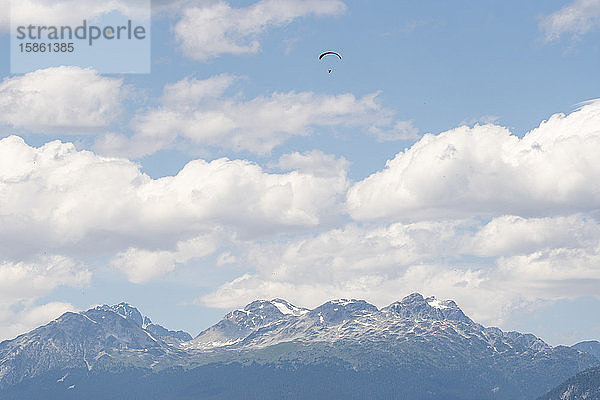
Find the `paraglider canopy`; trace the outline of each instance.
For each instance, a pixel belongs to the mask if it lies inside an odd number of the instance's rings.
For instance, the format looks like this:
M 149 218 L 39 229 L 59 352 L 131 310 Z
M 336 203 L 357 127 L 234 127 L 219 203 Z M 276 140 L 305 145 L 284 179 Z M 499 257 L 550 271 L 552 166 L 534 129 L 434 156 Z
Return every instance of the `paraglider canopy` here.
M 324 52 L 319 56 L 319 60 L 320 60 L 324 57 L 328 55 L 333 55 L 337 56 L 340 60 L 342 59 L 341 55 L 335 52 L 331 51 L 326 51 L 328 52 Z
M 342 60 L 342 58 L 340 54 L 336 52 L 330 51 L 326 51 L 319 55 L 318 59 L 321 60 L 325 57 L 330 56 L 331 56 L 339 58 L 339 60 Z M 328 73 L 331 74 L 333 70 L 331 67 L 328 69 Z

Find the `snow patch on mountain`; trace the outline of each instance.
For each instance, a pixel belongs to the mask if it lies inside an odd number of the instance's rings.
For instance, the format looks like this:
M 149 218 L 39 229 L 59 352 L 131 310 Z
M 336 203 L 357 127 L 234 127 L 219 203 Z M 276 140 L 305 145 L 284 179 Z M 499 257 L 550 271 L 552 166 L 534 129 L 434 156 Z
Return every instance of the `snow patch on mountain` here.
M 449 307 L 439 300 L 434 298 L 430 298 L 427 303 L 432 307 L 439 309 L 445 309 L 449 308 Z
M 452 300 L 439 300 L 434 297 L 425 298 L 416 292 L 381 309 L 363 300 L 347 299 L 331 300 L 312 310 L 303 309 L 281 299 L 254 301 L 243 309 L 230 312 L 220 322 L 204 331 L 191 341 L 182 343 L 184 349 L 205 351 L 219 349 L 225 350 L 263 348 L 281 343 L 292 342 L 312 343 L 317 342 L 334 343 L 340 341 L 377 341 L 394 340 L 403 341 L 418 337 L 426 340 L 475 341 L 492 353 L 499 353 L 549 350 L 550 346 L 534 335 L 515 332 L 504 332 L 497 328 L 486 328 L 469 319 Z
M 296 316 L 305 314 L 309 312 L 309 310 L 297 307 L 291 304 L 284 300 L 280 299 L 275 299 L 270 302 L 277 307 L 282 314 L 287 315 L 294 315 Z

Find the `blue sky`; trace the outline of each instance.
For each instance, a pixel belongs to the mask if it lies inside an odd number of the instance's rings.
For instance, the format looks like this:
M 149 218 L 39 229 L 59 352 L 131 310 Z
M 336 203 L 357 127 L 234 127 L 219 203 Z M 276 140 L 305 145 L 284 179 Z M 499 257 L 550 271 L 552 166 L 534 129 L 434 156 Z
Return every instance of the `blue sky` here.
M 600 253 L 599 195 L 600 103 L 596 102 L 600 88 L 600 0 L 525 2 L 342 1 L 338 0 L 184 1 L 170 0 L 153 3 L 151 74 L 102 74 L 92 66 L 53 65 L 23 74 L 11 74 L 9 23 L 0 19 L 0 50 L 7 55 L 0 64 L 0 283 L 0 338 L 10 338 L 69 310 L 85 309 L 95 304 L 129 301 L 158 323 L 196 335 L 230 310 L 257 298 L 282 297 L 300 306 L 313 307 L 333 297 L 362 298 L 382 307 L 413 292 L 455 299 L 465 312 L 484 325 L 531 332 L 555 345 L 600 338 L 600 321 L 589 319 L 599 305 Z M 78 0 L 81 15 L 91 19 L 113 10 Z M 44 1 L 48 16 L 73 7 L 73 0 Z M 13 6 L 13 18 L 28 19 L 36 1 Z M 340 52 L 342 62 L 319 62 L 317 56 L 326 49 Z

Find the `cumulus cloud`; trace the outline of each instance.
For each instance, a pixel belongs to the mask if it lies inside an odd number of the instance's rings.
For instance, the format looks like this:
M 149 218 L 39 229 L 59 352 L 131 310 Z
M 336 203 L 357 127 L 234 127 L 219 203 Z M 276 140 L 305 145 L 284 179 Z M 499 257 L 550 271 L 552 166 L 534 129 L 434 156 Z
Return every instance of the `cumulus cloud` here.
M 44 256 L 31 263 L 21 262 L 0 261 L 0 302 L 6 304 L 7 302 L 14 303 L 28 300 L 32 298 L 38 298 L 48 294 L 55 288 L 62 285 L 70 285 L 74 286 L 83 284 L 88 282 L 91 274 L 84 268 L 79 266 L 72 260 L 63 256 Z
M 221 267 L 228 264 L 232 264 L 236 262 L 237 258 L 229 252 L 225 252 L 220 254 L 217 258 L 217 266 Z
M 600 242 L 600 226 L 594 219 L 580 215 L 572 215 L 566 217 L 524 218 L 516 216 L 503 216 L 493 219 L 474 235 L 465 246 L 464 251 L 473 254 L 484 257 L 510 256 L 520 254 L 529 254 L 542 249 L 565 248 L 584 248 L 593 247 Z
M 43 325 L 55 319 L 64 313 L 69 311 L 73 312 L 77 311 L 72 304 L 63 302 L 51 302 L 38 306 L 32 305 L 26 307 L 19 311 L 15 312 L 10 309 L 0 305 L 0 340 L 11 339 L 22 333 Z
M 600 102 L 594 100 L 569 115 L 557 114 L 520 139 L 496 124 L 462 127 L 436 135 L 427 135 L 389 162 L 385 169 L 351 186 L 347 178 L 348 160 L 316 151 L 286 154 L 270 167 L 292 172 L 268 173 L 256 164 L 241 160 L 193 160 L 176 175 L 154 180 L 140 171 L 140 166 L 130 161 L 76 150 L 72 144 L 52 142 L 35 149 L 14 136 L 0 140 L 0 254 L 15 266 L 16 260 L 46 252 L 73 256 L 102 254 L 132 282 L 142 283 L 160 277 L 195 258 L 214 256 L 217 265 L 245 266 L 238 276 L 197 301 L 210 307 L 235 307 L 259 297 L 284 297 L 307 307 L 334 297 L 359 297 L 383 306 L 413 291 L 455 299 L 475 318 L 484 323 L 500 324 L 511 308 L 524 304 L 586 294 L 598 296 L 600 230 L 597 218 L 600 188 L 600 166 L 597 155 L 600 144 Z M 202 81 L 188 79 L 165 87 L 164 104 L 177 105 L 165 110 L 187 116 L 217 108 L 235 78 L 225 75 Z M 246 104 L 238 97 L 230 104 Z
M 199 2 L 194 0 L 138 0 L 116 1 L 76 0 L 0 0 L 0 34 L 8 32 L 10 28 L 11 16 L 15 25 L 24 25 L 35 24 L 52 25 L 81 24 L 83 19 L 92 20 L 115 11 L 136 19 L 149 17 L 150 11 L 154 17 L 173 16 L 186 7 Z
M 270 28 L 284 26 L 301 17 L 336 15 L 344 12 L 346 8 L 343 2 L 336 0 L 262 0 L 246 7 L 238 8 L 232 8 L 228 3 L 220 1 L 202 6 L 187 7 L 182 13 L 182 17 L 175 26 L 174 32 L 184 54 L 189 57 L 204 61 L 226 54 L 238 55 L 256 53 L 260 48 L 260 35 Z
M 0 260 L 0 339 L 11 338 L 22 332 L 47 322 L 73 307 L 68 303 L 54 302 L 39 306 L 34 303 L 60 286 L 81 286 L 87 284 L 91 277 L 91 273 L 83 266 L 79 265 L 72 259 L 62 256 L 54 255 L 38 256 L 31 262 Z
M 343 157 L 338 158 L 334 155 L 329 155 L 317 150 L 313 150 L 302 153 L 296 152 L 282 155 L 277 163 L 271 166 L 285 170 L 296 170 L 303 173 L 308 173 L 317 176 L 335 176 L 346 175 L 350 162 Z
M 390 219 L 409 220 L 423 218 L 447 218 L 474 215 L 492 217 L 507 214 L 526 216 L 549 216 L 597 210 L 600 199 L 600 160 L 597 156 L 600 143 L 600 101 L 595 101 L 568 115 L 556 114 L 520 139 L 502 127 L 494 125 L 477 125 L 473 128 L 461 127 L 436 135 L 427 134 L 409 149 L 396 155 L 394 159 L 387 162 L 386 168 L 355 184 L 349 191 L 347 205 L 353 218 L 364 221 Z
M 256 273 L 245 274 L 230 282 L 224 284 L 215 291 L 198 300 L 208 306 L 225 308 L 234 307 L 256 298 L 284 297 L 304 306 L 315 306 L 334 297 L 365 298 L 379 305 L 388 304 L 411 292 L 433 293 L 434 288 L 440 291 L 437 295 L 445 295 L 454 287 L 477 287 L 482 280 L 481 273 L 468 268 L 450 268 L 442 262 L 458 257 L 463 241 L 469 238 L 468 230 L 472 221 L 423 221 L 410 224 L 399 223 L 370 227 L 351 224 L 316 235 L 293 239 L 283 242 L 249 243 L 244 256 L 248 264 L 256 267 Z
M 81 24 L 84 19 L 91 20 L 114 11 L 130 16 L 137 19 L 149 17 L 151 0 L 108 1 L 100 2 L 93 0 L 21 0 L 17 1 L 4 0 L 0 2 L 0 33 L 9 32 L 11 20 L 15 26 L 37 24 L 45 26 L 54 25 Z M 157 9 L 162 10 L 179 6 L 180 0 L 154 0 Z
M 0 35 L 9 31 L 10 27 L 10 16 L 11 8 L 10 6 L 11 0 L 0 0 Z
M 105 128 L 119 117 L 122 101 L 126 94 L 122 79 L 104 77 L 89 69 L 63 66 L 35 71 L 27 74 L 4 79 L 0 84 L 0 122 L 16 128 L 23 128 L 36 133 L 50 133 L 55 132 L 79 134 L 96 131 Z
M 423 221 L 410 224 L 398 223 L 372 227 L 365 227 L 351 224 L 316 235 L 291 239 L 284 242 L 249 243 L 244 256 L 248 264 L 256 267 L 256 273 L 243 275 L 221 286 L 218 290 L 201 298 L 202 303 L 209 306 L 226 308 L 238 306 L 244 302 L 256 298 L 285 297 L 306 306 L 315 306 L 333 297 L 347 297 L 366 298 L 382 306 L 396 300 L 404 294 L 416 290 L 431 293 L 432 281 L 438 279 L 431 273 L 449 274 L 455 277 L 452 281 L 446 280 L 450 288 L 455 283 L 469 280 L 473 284 L 480 279 L 477 273 L 464 269 L 449 270 L 440 262 L 444 254 L 457 257 L 464 235 L 460 233 L 472 224 L 468 221 Z
M 540 22 L 540 28 L 545 34 L 546 40 L 555 40 L 566 34 L 570 34 L 575 37 L 585 34 L 600 25 L 600 0 L 575 0 L 561 9 L 549 15 L 543 17 Z
M 364 299 L 379 307 L 383 307 L 413 292 L 418 292 L 424 295 L 456 300 L 462 309 L 477 322 L 486 324 L 501 325 L 511 308 L 521 303 L 520 295 L 509 290 L 502 290 L 496 285 L 490 284 L 490 280 L 485 271 L 469 269 L 449 268 L 445 265 L 431 264 L 422 264 L 408 267 L 392 278 L 379 275 L 375 272 L 362 274 L 337 282 L 317 282 L 313 283 L 278 281 L 255 274 L 246 274 L 221 286 L 214 292 L 197 299 L 197 303 L 206 306 L 228 309 L 234 308 L 256 299 L 284 298 L 300 306 L 312 308 L 334 298 L 355 298 Z
M 144 270 L 151 276 L 169 271 L 169 262 L 184 262 L 204 251 L 202 245 L 190 240 L 223 228 L 231 235 L 256 237 L 266 234 L 316 228 L 323 224 L 333 224 L 341 215 L 343 201 L 348 184 L 345 174 L 330 176 L 317 176 L 296 171 L 280 174 L 268 173 L 249 161 L 220 159 L 209 162 L 198 160 L 188 163 L 177 175 L 154 179 L 142 173 L 139 165 L 124 159 L 101 157 L 87 151 L 77 151 L 72 144 L 55 141 L 38 148 L 30 147 L 20 137 L 12 136 L 0 141 L 0 253 L 19 259 L 40 251 L 77 255 L 111 254 L 121 252 L 116 265 L 129 273 L 132 280 L 140 282 L 144 280 L 137 271 Z
M 250 247 L 245 256 L 256 271 L 238 277 L 198 300 L 201 304 L 219 307 L 239 306 L 240 300 L 284 296 L 309 307 L 336 296 L 365 298 L 381 306 L 414 291 L 456 299 L 475 319 L 488 324 L 501 324 L 512 309 L 541 301 L 589 295 L 598 296 L 600 225 L 597 220 L 600 167 L 596 154 L 600 148 L 600 102 L 593 101 L 567 116 L 556 114 L 520 139 L 504 128 L 493 125 L 462 127 L 437 135 L 427 135 L 409 149 L 399 154 L 382 170 L 350 187 L 347 203 L 351 216 L 362 222 L 308 237 Z
M 203 235 L 195 238 L 177 243 L 176 250 L 170 251 L 165 250 L 159 251 L 151 251 L 132 247 L 118 254 L 112 261 L 112 265 L 123 272 L 132 283 L 144 283 L 166 274 L 174 270 L 177 263 L 183 264 L 194 258 L 200 258 L 212 254 L 223 242 L 218 243 L 215 237 L 210 235 Z
M 129 248 L 127 251 L 119 253 L 116 259 L 112 261 L 113 266 L 121 270 L 128 278 L 130 282 L 137 283 L 144 283 L 170 272 L 175 269 L 175 260 L 176 256 L 173 252 L 165 251 L 151 251 L 133 248 Z
M 151 4 L 153 15 L 160 16 L 164 14 L 168 15 L 172 15 L 176 13 L 181 11 L 183 8 L 192 4 L 196 4 L 199 2 L 195 0 L 151 0 Z
M 600 243 L 596 242 L 593 246 L 585 248 L 556 248 L 541 250 L 528 254 L 509 257 L 500 257 L 499 262 L 498 279 L 505 282 L 510 282 L 513 288 L 536 297 L 546 299 L 573 298 L 584 296 L 600 296 Z
M 316 235 L 279 242 L 249 244 L 243 258 L 257 269 L 222 285 L 216 290 L 198 299 L 199 303 L 207 306 L 225 308 L 237 307 L 256 298 L 284 297 L 304 306 L 315 306 L 334 297 L 364 298 L 382 307 L 416 290 L 424 294 L 456 299 L 467 312 L 480 322 L 488 324 L 501 324 L 514 308 L 544 300 L 554 300 L 585 295 L 600 295 L 598 280 L 600 273 L 600 223 L 577 214 L 565 217 L 527 219 L 514 216 L 502 216 L 486 223 L 476 219 L 437 221 L 423 221 L 407 224 L 400 223 L 365 226 L 352 224 Z
M 240 94 L 229 98 L 225 94 L 238 78 L 224 74 L 201 80 L 188 78 L 165 87 L 161 107 L 140 115 L 134 121 L 135 135 L 131 138 L 113 134 L 100 138 L 96 144 L 96 149 L 105 154 L 116 154 L 139 157 L 153 153 L 163 148 L 176 146 L 178 143 L 186 147 L 215 146 L 236 151 L 249 151 L 257 153 L 267 153 L 290 137 L 310 134 L 315 128 L 336 126 L 357 127 L 367 130 L 395 130 L 393 112 L 382 107 L 377 101 L 378 92 L 358 98 L 352 94 L 326 95 L 309 92 L 276 92 L 246 100 Z
M 373 134 L 379 141 L 383 142 L 387 141 L 408 140 L 417 139 L 419 136 L 419 129 L 413 126 L 413 121 L 397 121 L 389 128 L 383 128 L 379 126 L 371 126 L 369 129 L 369 133 Z

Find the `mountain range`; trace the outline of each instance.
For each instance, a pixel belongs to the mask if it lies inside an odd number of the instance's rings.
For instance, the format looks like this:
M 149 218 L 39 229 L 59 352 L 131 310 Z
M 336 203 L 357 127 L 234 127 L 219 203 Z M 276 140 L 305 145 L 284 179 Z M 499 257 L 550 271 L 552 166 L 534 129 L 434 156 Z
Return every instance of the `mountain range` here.
M 555 388 L 545 395 L 540 397 L 539 400 L 589 400 L 600 399 L 600 367 L 594 367 L 581 372 L 574 376 Z M 591 354 L 600 360 L 600 342 L 596 341 L 584 341 L 572 346 L 577 349 Z
M 415 293 L 380 309 L 364 300 L 332 300 L 312 310 L 295 306 L 282 299 L 258 300 L 227 314 L 221 321 L 194 337 L 185 332 L 169 330 L 153 322 L 129 304 L 103 305 L 78 313 L 66 313 L 48 324 L 0 344 L 0 399 L 67 399 L 71 398 L 168 399 L 432 399 L 456 400 L 511 399 L 536 399 L 578 373 L 600 365 L 594 344 L 582 343 L 572 347 L 550 345 L 533 335 L 485 327 L 473 321 L 452 300 L 440 300 Z

